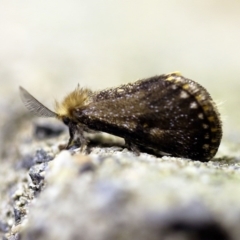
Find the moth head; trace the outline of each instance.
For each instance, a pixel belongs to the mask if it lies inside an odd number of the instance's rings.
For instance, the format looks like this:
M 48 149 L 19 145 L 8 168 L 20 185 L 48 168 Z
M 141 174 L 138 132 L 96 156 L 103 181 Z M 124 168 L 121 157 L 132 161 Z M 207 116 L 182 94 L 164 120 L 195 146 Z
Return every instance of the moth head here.
M 75 119 L 74 112 L 77 109 L 81 109 L 88 104 L 91 100 L 92 92 L 88 89 L 80 88 L 79 85 L 76 89 L 65 97 L 62 102 L 59 102 L 55 101 L 55 111 L 53 111 L 48 108 L 41 103 L 26 90 L 24 88 L 20 87 L 19 87 L 21 99 L 25 106 L 30 112 L 39 117 L 53 117 L 58 119 L 68 126 L 72 125 L 73 123 L 77 124 L 77 120 Z
M 41 103 L 26 90 L 24 88 L 20 87 L 19 86 L 20 94 L 21 98 L 26 108 L 32 113 L 37 116 L 42 117 L 52 117 L 56 118 L 60 120 L 66 125 L 68 125 L 70 138 L 67 145 L 67 149 L 70 147 L 74 140 L 74 136 L 76 131 L 77 131 L 78 122 L 74 117 L 73 113 L 76 108 L 81 108 L 85 106 L 89 101 L 89 97 L 91 93 L 89 90 L 85 89 L 78 88 L 64 98 L 63 102 L 61 103 L 56 102 L 55 107 L 56 111 L 55 112 L 51 110 L 45 106 Z
M 64 98 L 62 102 L 55 101 L 55 111 L 57 115 L 57 117 L 61 120 L 67 125 L 69 125 L 69 121 L 73 121 L 77 122 L 74 112 L 77 110 L 80 111 L 78 110 L 84 109 L 85 106 L 88 105 L 91 100 L 92 95 L 92 91 L 88 89 L 84 88 L 80 88 L 78 85 L 78 87 Z

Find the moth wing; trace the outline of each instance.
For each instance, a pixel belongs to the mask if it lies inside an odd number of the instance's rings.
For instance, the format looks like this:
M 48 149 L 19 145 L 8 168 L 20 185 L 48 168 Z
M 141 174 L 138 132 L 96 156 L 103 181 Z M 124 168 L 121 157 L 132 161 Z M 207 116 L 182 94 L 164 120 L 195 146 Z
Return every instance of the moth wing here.
M 130 84 L 130 90 L 127 85 L 120 88 L 100 92 L 95 101 L 86 106 L 86 108 L 78 112 L 76 116 L 80 122 L 86 123 L 89 127 L 99 131 L 103 131 L 123 137 L 140 145 L 144 145 L 155 148 L 168 153 L 175 153 L 173 155 L 189 157 L 196 159 L 209 159 L 215 155 L 221 140 L 221 123 L 219 119 L 219 115 L 211 98 L 207 91 L 202 87 L 193 81 L 181 77 L 179 81 L 172 82 L 161 76 L 138 82 L 134 86 Z
M 97 120 L 109 125 L 114 125 L 122 128 L 130 126 L 133 130 L 142 125 L 152 127 L 156 127 L 163 130 L 178 130 L 195 128 L 198 129 L 198 126 L 191 121 L 197 113 L 190 110 L 190 106 L 189 102 L 194 101 L 194 97 L 189 96 L 189 99 L 181 99 L 181 88 L 172 89 L 173 84 L 155 76 L 151 82 L 147 81 L 141 81 L 129 90 L 128 85 L 123 86 L 119 92 L 119 89 L 113 89 L 112 95 L 110 89 L 105 95 L 105 91 L 98 94 L 103 96 L 97 96 L 98 101 L 94 101 L 87 106 L 81 113 L 85 118 L 88 118 L 94 121 Z

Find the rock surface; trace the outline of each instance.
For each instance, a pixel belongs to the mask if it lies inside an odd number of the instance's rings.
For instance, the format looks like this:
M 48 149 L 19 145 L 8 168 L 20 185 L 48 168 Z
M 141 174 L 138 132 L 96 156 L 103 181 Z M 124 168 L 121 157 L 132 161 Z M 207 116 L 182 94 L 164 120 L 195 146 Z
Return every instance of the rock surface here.
M 139 157 L 121 146 L 122 142 L 118 139 L 104 134 L 96 136 L 95 141 L 88 149 L 87 153 L 80 153 L 78 148 L 72 151 L 60 150 L 64 143 L 61 139 L 67 139 L 67 131 L 65 134 L 45 140 L 41 140 L 33 133 L 31 143 L 23 141 L 18 150 L 18 161 L 15 165 L 15 169 L 5 161 L 3 170 L 11 172 L 6 179 L 2 179 L 1 202 L 0 231 L 3 239 L 51 240 L 84 239 L 94 240 L 129 239 L 172 239 L 176 240 L 189 239 L 240 239 L 240 233 L 238 225 L 240 219 L 240 164 L 237 157 L 228 158 L 223 156 L 229 147 L 227 145 L 220 150 L 218 158 L 206 163 L 179 158 L 165 157 L 159 158 L 142 152 Z

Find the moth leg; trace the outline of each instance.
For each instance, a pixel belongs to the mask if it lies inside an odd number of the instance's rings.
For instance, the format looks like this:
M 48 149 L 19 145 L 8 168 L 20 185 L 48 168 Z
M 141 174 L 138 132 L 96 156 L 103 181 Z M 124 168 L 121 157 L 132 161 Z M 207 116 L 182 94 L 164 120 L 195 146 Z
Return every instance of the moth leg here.
M 74 125 L 70 125 L 72 126 L 69 126 L 69 135 L 70 137 L 68 143 L 66 147 L 66 149 L 70 149 L 74 144 L 74 137 L 76 129 L 75 129 Z
M 84 125 L 77 124 L 75 123 L 69 123 L 68 128 L 69 126 L 69 136 L 70 136 L 66 149 L 69 149 L 75 146 L 79 147 L 80 145 L 80 150 L 83 151 L 86 147 L 88 143 L 88 141 L 84 135 L 84 131 L 85 129 Z
M 139 156 L 140 154 L 140 150 L 138 146 L 131 141 L 127 139 L 125 139 L 125 144 L 126 148 L 133 152 L 135 155 Z
M 76 143 L 78 143 L 79 146 L 80 144 L 80 149 L 83 153 L 84 149 L 85 151 L 88 144 L 89 140 L 84 136 L 84 131 L 85 131 L 89 130 L 83 125 L 78 124 L 76 127 L 77 131 L 76 138 L 77 136 Z

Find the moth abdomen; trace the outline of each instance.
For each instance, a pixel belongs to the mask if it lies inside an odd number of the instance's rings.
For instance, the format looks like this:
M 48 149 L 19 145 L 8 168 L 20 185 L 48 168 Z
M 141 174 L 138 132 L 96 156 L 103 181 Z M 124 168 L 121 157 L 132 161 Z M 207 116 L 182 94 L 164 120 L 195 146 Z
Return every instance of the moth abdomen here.
M 80 144 L 88 144 L 83 135 L 83 131 L 89 131 L 94 130 L 106 132 L 124 138 L 128 146 L 132 146 L 132 150 L 142 147 L 152 149 L 158 152 L 164 152 L 171 156 L 184 157 L 202 161 L 208 161 L 215 155 L 219 147 L 222 135 L 222 127 L 219 113 L 211 97 L 205 88 L 192 80 L 185 78 L 180 73 L 171 73 L 140 80 L 134 83 L 126 84 L 116 88 L 112 88 L 97 92 L 93 92 L 88 89 L 78 88 L 64 98 L 63 103 L 56 103 L 56 114 L 48 109 L 40 103 L 25 90 L 23 92 L 23 100 L 26 105 L 32 112 L 36 112 L 36 108 L 46 116 L 54 116 L 63 121 L 69 128 L 70 137 L 68 146 L 73 144 L 76 134 L 79 133 L 79 140 Z

